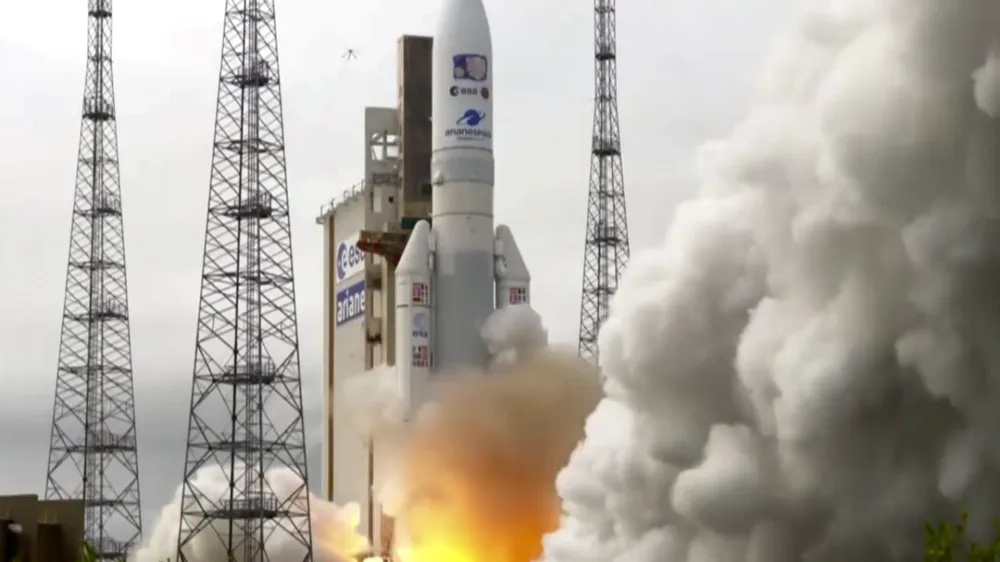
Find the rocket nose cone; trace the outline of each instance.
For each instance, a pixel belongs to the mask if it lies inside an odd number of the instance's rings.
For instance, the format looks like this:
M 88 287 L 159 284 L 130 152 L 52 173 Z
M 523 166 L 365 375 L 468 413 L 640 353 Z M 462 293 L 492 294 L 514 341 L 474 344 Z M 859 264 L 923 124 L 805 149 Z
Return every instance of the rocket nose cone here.
M 485 7 L 482 0 L 443 0 L 442 5 L 442 13 L 455 12 L 460 11 L 464 13 L 481 13 L 485 15 Z
M 431 227 L 427 221 L 421 220 L 415 225 L 405 246 L 396 268 L 397 275 L 404 274 L 412 274 L 426 272 L 428 267 L 427 258 L 429 250 L 429 242 Z
M 488 20 L 483 0 L 443 0 L 439 29 L 454 29 L 459 26 L 463 31 L 467 31 L 480 33 L 484 31 L 488 33 Z

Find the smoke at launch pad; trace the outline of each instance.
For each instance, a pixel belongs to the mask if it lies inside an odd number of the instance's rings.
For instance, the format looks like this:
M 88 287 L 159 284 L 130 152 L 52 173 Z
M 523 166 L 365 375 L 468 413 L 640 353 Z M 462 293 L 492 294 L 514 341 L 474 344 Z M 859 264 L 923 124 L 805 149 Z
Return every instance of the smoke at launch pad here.
M 981 540 L 992 532 L 991 519 L 1000 515 L 1000 443 L 993 436 L 1000 420 L 1000 5 L 993 0 L 813 0 L 782 37 L 763 71 L 755 108 L 726 140 L 706 145 L 698 158 L 701 181 L 695 197 L 678 209 L 663 247 L 635 256 L 600 339 L 604 397 L 586 422 L 585 438 L 554 480 L 560 500 L 558 522 L 545 492 L 559 456 L 503 464 L 519 446 L 535 447 L 545 440 L 515 416 L 464 428 L 458 413 L 442 413 L 431 427 L 449 436 L 439 451 L 417 433 L 400 467 L 401 483 L 407 474 L 422 475 L 421 466 L 453 469 L 440 493 L 454 490 L 462 510 L 419 517 L 414 527 L 504 521 L 490 512 L 497 506 L 507 509 L 502 493 L 475 502 L 476 486 L 463 487 L 459 467 L 501 491 L 508 475 L 538 486 L 528 519 L 533 530 L 499 529 L 489 536 L 464 533 L 466 552 L 551 525 L 555 530 L 542 541 L 544 562 L 861 562 L 919 559 L 925 519 L 949 519 L 964 507 L 971 510 L 970 533 Z M 474 435 L 482 458 L 452 445 Z M 454 559 L 445 562 L 493 562 L 491 559 Z M 415 475 L 411 485 L 431 485 Z

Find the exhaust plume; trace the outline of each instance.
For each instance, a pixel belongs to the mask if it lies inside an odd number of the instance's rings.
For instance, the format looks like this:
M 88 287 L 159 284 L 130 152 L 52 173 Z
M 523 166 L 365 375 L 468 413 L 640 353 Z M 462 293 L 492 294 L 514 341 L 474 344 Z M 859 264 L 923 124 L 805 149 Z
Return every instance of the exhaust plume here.
M 587 422 L 587 436 L 557 480 L 565 514 L 559 530 L 545 538 L 545 562 L 878 562 L 921 559 L 924 521 L 954 518 L 961 507 L 971 510 L 970 533 L 977 540 L 992 540 L 991 519 L 1000 515 L 1000 344 L 1000 69 L 1000 5 L 994 0 L 818 0 L 811 3 L 778 46 L 766 70 L 759 104 L 728 140 L 705 146 L 698 164 L 702 185 L 695 199 L 679 207 L 663 248 L 635 258 L 623 280 L 600 340 L 606 397 Z
M 578 359 L 542 351 L 501 372 L 453 374 L 437 390 L 436 400 L 420 412 L 398 456 L 392 490 L 397 495 L 397 551 L 402 562 L 525 562 L 537 558 L 541 550 L 541 537 L 558 524 L 559 505 L 554 484 L 556 476 L 583 435 L 583 423 L 601 396 L 596 374 Z
M 352 431 L 378 441 L 385 451 L 376 474 L 380 502 L 397 518 L 396 550 L 401 562 L 524 562 L 539 555 L 542 535 L 554 529 L 559 518 L 554 479 L 583 435 L 583 421 L 599 400 L 600 390 L 595 373 L 575 358 L 544 351 L 548 336 L 537 313 L 525 304 L 495 311 L 482 330 L 493 360 L 490 374 L 472 372 L 445 377 L 434 390 L 435 402 L 421 410 L 416 421 L 406 425 L 406 408 L 399 393 L 395 369 L 383 367 L 356 380 L 348 389 L 346 422 Z M 310 494 L 314 557 L 319 562 L 352 562 L 371 553 L 371 545 L 357 530 L 361 513 L 357 504 L 338 506 Z M 179 489 L 172 502 L 164 507 L 151 535 L 133 558 L 137 562 L 162 562 L 176 558 L 181 496 Z M 225 557 L 214 531 L 208 530 L 205 537 L 196 537 L 184 554 L 193 562 L 215 562 Z M 304 553 L 299 545 L 277 530 L 266 547 L 269 560 L 290 562 L 302 559 Z M 221 498 L 229 480 L 220 466 L 201 469 L 194 483 L 204 491 L 216 488 Z M 276 469 L 267 475 L 273 490 L 288 497 L 301 483 L 290 469 Z

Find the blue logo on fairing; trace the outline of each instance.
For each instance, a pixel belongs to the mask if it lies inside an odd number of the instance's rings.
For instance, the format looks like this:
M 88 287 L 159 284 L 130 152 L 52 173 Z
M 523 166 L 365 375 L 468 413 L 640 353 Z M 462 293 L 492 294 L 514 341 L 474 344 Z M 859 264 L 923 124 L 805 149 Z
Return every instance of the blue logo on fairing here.
M 488 74 L 488 60 L 486 56 L 477 54 L 467 54 L 453 55 L 453 79 L 480 82 L 486 81 Z
M 460 117 L 456 120 L 456 126 L 445 130 L 445 137 L 456 139 L 460 141 L 477 141 L 490 140 L 492 137 L 492 132 L 482 124 L 487 117 L 486 112 L 473 109 L 468 109 L 462 113 Z
M 469 127 L 477 127 L 482 121 L 486 117 L 486 113 L 472 109 L 469 109 L 463 113 L 463 115 L 456 121 L 456 125 L 465 125 Z

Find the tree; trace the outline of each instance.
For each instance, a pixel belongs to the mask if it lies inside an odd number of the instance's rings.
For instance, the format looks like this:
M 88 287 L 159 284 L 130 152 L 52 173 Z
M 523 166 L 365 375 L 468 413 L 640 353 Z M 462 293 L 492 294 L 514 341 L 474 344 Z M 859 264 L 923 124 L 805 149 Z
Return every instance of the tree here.
M 959 524 L 942 523 L 936 526 L 929 523 L 925 525 L 926 548 L 925 562 L 1000 562 L 1000 521 L 995 522 L 998 532 L 992 543 L 979 545 L 968 540 L 966 534 L 968 517 L 967 513 L 963 513 Z

